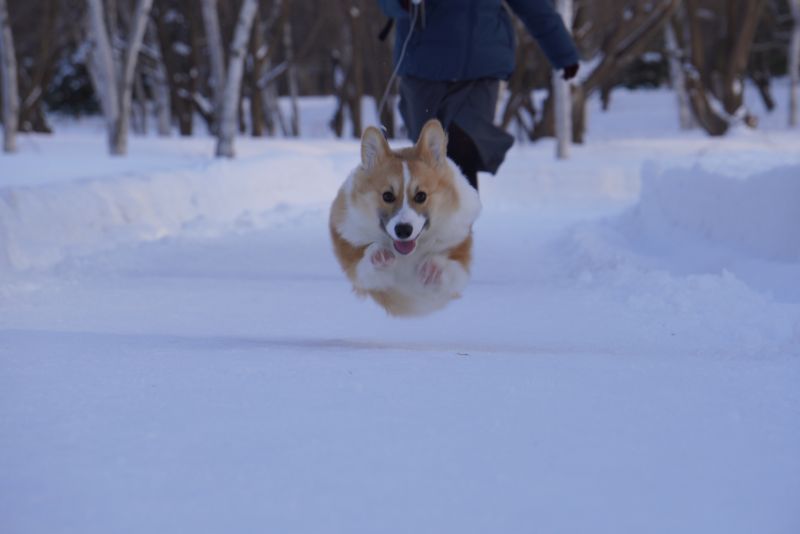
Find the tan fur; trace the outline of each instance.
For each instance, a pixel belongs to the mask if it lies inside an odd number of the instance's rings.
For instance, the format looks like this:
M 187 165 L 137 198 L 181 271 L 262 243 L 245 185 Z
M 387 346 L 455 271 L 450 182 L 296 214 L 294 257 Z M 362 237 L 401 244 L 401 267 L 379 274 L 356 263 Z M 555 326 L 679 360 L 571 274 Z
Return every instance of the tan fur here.
M 335 222 L 343 219 L 346 206 L 343 193 L 341 190 L 335 200 L 331 212 L 330 223 L 329 227 L 335 255 L 340 264 L 347 275 L 352 281 L 355 277 L 355 267 L 359 261 L 363 258 L 366 245 L 362 246 L 355 246 L 350 243 L 341 237 L 335 228 Z
M 431 121 L 424 127 L 417 145 L 396 151 L 391 150 L 380 132 L 369 127 L 362 138 L 362 163 L 339 190 L 330 211 L 330 231 L 335 256 L 358 294 L 370 296 L 390 314 L 400 316 L 427 313 L 445 305 L 447 301 L 458 298 L 468 275 L 472 256 L 472 223 L 479 210 L 477 196 L 462 176 L 456 176 L 452 166 L 445 158 L 446 139 L 438 121 Z M 404 202 L 430 225 L 418 237 L 415 251 L 406 256 L 392 249 L 392 240 L 383 225 Z M 429 285 L 412 276 L 423 267 L 424 262 L 442 264 L 440 283 Z M 369 256 L 377 250 L 389 250 L 396 256 L 390 267 L 374 267 Z M 389 280 L 376 288 L 363 279 L 364 271 Z M 421 204 L 412 199 L 419 190 L 427 193 L 427 200 Z M 381 199 L 385 191 L 391 191 L 397 198 L 392 204 Z M 465 195 L 472 195 L 468 208 L 461 206 Z M 408 170 L 409 181 L 404 183 L 404 163 Z
M 449 250 L 449 258 L 459 263 L 469 272 L 472 258 L 472 244 L 473 238 L 471 233 L 462 243 Z

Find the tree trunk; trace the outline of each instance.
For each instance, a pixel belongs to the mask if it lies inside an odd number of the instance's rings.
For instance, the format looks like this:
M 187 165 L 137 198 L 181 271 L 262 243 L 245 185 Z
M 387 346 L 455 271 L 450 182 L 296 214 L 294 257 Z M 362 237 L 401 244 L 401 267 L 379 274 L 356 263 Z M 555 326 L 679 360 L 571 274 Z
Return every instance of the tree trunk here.
M 362 104 L 364 93 L 364 67 L 363 56 L 365 44 L 365 40 L 363 37 L 361 15 L 361 9 L 349 9 L 349 18 L 352 37 L 351 72 L 352 89 L 349 93 L 349 105 L 353 127 L 353 137 L 358 138 L 362 137 L 363 127 Z
M 148 24 L 146 36 L 149 46 L 153 52 L 155 65 L 151 79 L 155 107 L 157 130 L 159 136 L 166 137 L 171 134 L 171 117 L 170 94 L 167 71 L 164 58 L 157 35 L 155 25 L 152 20 Z
M 699 125 L 711 136 L 724 135 L 732 125 L 740 121 L 753 128 L 758 120 L 746 110 L 743 103 L 744 76 L 763 5 L 765 0 L 745 0 L 743 8 L 739 3 L 728 2 L 725 17 L 720 25 L 724 31 L 725 45 L 707 49 L 716 56 L 707 61 L 706 54 L 707 40 L 701 20 L 708 16 L 708 11 L 701 6 L 699 0 L 686 0 L 683 16 L 683 26 L 687 32 L 686 39 L 690 60 L 684 66 L 686 85 L 694 117 Z
M 570 85 L 568 81 L 564 79 L 560 72 L 555 71 L 553 74 L 553 85 L 555 112 L 555 127 L 557 143 L 556 148 L 556 157 L 559 159 L 568 159 L 570 150 L 572 130 L 571 102 Z M 557 0 L 556 5 L 556 9 L 563 20 L 567 29 L 572 28 L 572 0 Z
M 678 7 L 679 0 L 662 0 L 651 4 L 632 2 L 635 8 L 628 17 L 621 17 L 619 24 L 602 46 L 602 59 L 597 65 L 584 79 L 579 90 L 575 92 L 573 104 L 579 111 L 580 117 L 573 122 L 573 141 L 581 142 L 584 135 L 582 128 L 585 123 L 583 119 L 585 102 L 596 90 L 613 85 L 613 78 L 626 66 L 645 51 L 649 43 L 659 34 L 663 26 Z M 541 137 L 554 135 L 554 98 L 548 98 L 543 107 L 542 113 L 534 128 L 533 138 L 537 139 Z
M 571 111 L 572 141 L 577 144 L 583 144 L 587 127 L 587 120 L 586 97 L 582 86 L 573 86 L 571 93 Z
M 743 21 L 730 35 L 733 39 L 732 48 L 729 52 L 728 67 L 724 74 L 722 100 L 725 110 L 729 115 L 734 116 L 739 112 L 743 105 L 744 75 L 760 18 L 760 14 L 764 4 L 764 0 L 747 0 L 744 13 L 739 13 L 741 7 L 736 3 L 730 1 L 732 17 L 729 24 L 733 24 L 733 15 Z
M 545 78 L 539 81 L 534 77 L 536 73 L 527 67 L 538 62 L 533 59 L 535 51 L 533 41 L 526 44 L 523 40 L 518 48 L 515 60 L 515 67 L 511 77 L 506 84 L 506 91 L 508 95 L 502 114 L 501 127 L 506 130 L 514 121 L 515 137 L 520 140 L 535 140 L 537 133 L 537 118 L 539 114 L 531 94 L 532 85 L 545 85 L 552 88 L 552 70 L 542 68 L 540 76 Z M 514 26 L 516 32 L 524 35 L 527 31 L 519 20 L 514 20 Z M 554 135 L 554 127 L 551 127 L 552 135 Z
M 220 29 L 217 0 L 202 0 L 202 11 L 211 70 L 211 78 L 210 83 L 213 97 L 214 117 L 211 128 L 212 132 L 216 133 L 221 121 L 226 80 L 223 43 Z
M 788 66 L 790 77 L 789 116 L 789 124 L 792 128 L 798 125 L 798 117 L 800 104 L 798 95 L 800 83 L 800 0 L 791 0 L 790 4 L 793 20 L 793 25 L 791 41 L 789 52 Z
M 686 87 L 686 80 L 681 62 L 683 53 L 678 44 L 674 28 L 671 22 L 666 24 L 665 29 L 665 40 L 666 50 L 668 57 L 670 80 L 673 90 L 675 91 L 679 114 L 679 124 L 681 129 L 686 130 L 691 129 L 693 125 L 690 106 L 689 98 Z
M 289 133 L 289 129 L 279 104 L 279 96 L 274 82 L 270 81 L 263 85 L 259 84 L 260 96 L 264 113 L 265 126 L 270 136 L 274 136 L 279 125 L 281 133 L 284 137 L 288 137 Z M 263 66 L 265 73 L 268 73 L 272 67 L 268 57 Z
M 249 106 L 250 115 L 251 133 L 252 137 L 262 137 L 266 131 L 265 114 L 260 90 L 258 86 L 258 81 L 263 73 L 264 61 L 260 54 L 265 53 L 263 39 L 264 31 L 263 22 L 257 14 L 254 26 L 253 35 L 250 42 L 250 54 L 252 59 L 252 63 L 247 78 L 248 82 Z
M 291 107 L 291 115 L 290 119 L 291 129 L 291 135 L 297 138 L 300 134 L 298 96 L 298 86 L 297 71 L 294 60 L 294 56 L 292 30 L 290 22 L 285 20 L 283 30 L 283 42 L 286 61 L 288 65 L 287 74 L 287 78 Z
M 55 23 L 60 20 L 60 2 L 56 0 L 45 0 L 37 16 L 41 29 L 39 33 L 38 54 L 32 65 L 25 69 L 25 65 L 21 65 L 19 80 L 20 105 L 18 126 L 20 131 L 31 131 L 41 133 L 52 133 L 52 129 L 47 122 L 43 109 L 46 90 L 57 68 L 56 62 L 59 56 L 57 49 L 56 51 L 58 36 Z M 27 75 L 21 72 L 27 69 Z
M 241 86 L 244 63 L 248 39 L 251 33 L 251 29 L 258 5 L 258 0 L 244 0 L 239 15 L 230 51 L 219 132 L 216 153 L 217 157 L 227 157 L 232 158 L 234 154 L 233 144 L 236 131 L 236 117 Z
M 272 56 L 276 48 L 270 41 L 285 12 L 286 5 L 280 0 L 274 0 L 266 18 L 257 17 L 252 49 L 254 60 L 251 94 L 251 110 L 253 114 L 253 135 L 256 136 L 256 124 L 265 131 L 267 135 L 274 136 L 276 132 L 276 118 L 280 122 L 283 135 L 287 136 L 287 128 L 278 105 L 278 96 L 273 82 L 275 78 L 272 66 Z M 260 113 L 259 118 L 254 115 Z
M 685 0 L 685 19 L 684 23 L 688 36 L 687 48 L 690 52 L 691 61 L 684 65 L 684 70 L 687 92 L 689 96 L 692 112 L 698 124 L 711 136 L 720 136 L 725 134 L 730 126 L 727 120 L 711 105 L 711 97 L 707 91 L 704 79 L 710 79 L 709 69 L 707 69 L 702 30 L 700 24 L 700 9 L 698 0 Z
M 121 89 L 119 119 L 116 123 L 116 128 L 112 135 L 111 155 L 125 155 L 127 151 L 128 129 L 130 117 L 133 86 L 136 66 L 149 14 L 153 0 L 138 0 L 130 27 L 122 73 L 122 78 L 119 85 Z
M 95 91 L 100 101 L 102 111 L 107 124 L 108 141 L 111 152 L 117 143 L 114 137 L 118 130 L 119 110 L 119 95 L 113 56 L 106 26 L 103 5 L 101 0 L 87 0 L 89 33 L 91 55 L 88 67 Z
M 17 67 L 12 35 L 6 0 L 0 0 L 0 77 L 2 81 L 4 140 L 4 152 L 11 153 L 16 151 L 16 136 L 18 123 L 19 105 L 19 99 L 17 81 Z
M 556 143 L 556 157 L 559 159 L 568 159 L 570 151 L 572 128 L 571 104 L 570 85 L 568 81 L 564 80 L 559 72 L 555 72 L 553 78 L 554 103 Z M 560 3 L 566 0 L 559 0 Z
M 144 76 L 140 69 L 135 78 L 133 89 L 133 100 L 135 104 L 131 110 L 131 125 L 134 132 L 139 135 L 146 135 L 148 131 L 148 100 L 144 84 Z

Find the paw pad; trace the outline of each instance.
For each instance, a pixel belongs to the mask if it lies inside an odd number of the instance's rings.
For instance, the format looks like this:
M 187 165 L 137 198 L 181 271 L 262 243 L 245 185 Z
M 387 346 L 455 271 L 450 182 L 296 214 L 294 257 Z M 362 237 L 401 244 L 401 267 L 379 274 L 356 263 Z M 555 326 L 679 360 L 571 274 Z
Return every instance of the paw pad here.
M 375 267 L 380 268 L 386 267 L 393 263 L 395 259 L 395 255 L 390 251 L 386 249 L 380 249 L 372 254 L 371 259 L 370 257 L 372 263 Z
M 434 260 L 428 260 L 421 264 L 418 270 L 419 278 L 422 284 L 426 286 L 433 285 L 437 285 L 441 283 L 442 273 L 442 269 Z

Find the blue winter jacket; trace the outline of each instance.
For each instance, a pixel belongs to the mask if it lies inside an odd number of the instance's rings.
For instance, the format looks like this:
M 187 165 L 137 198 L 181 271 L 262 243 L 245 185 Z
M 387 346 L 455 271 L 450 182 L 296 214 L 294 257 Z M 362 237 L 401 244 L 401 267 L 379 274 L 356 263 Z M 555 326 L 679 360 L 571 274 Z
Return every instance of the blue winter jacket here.
M 460 81 L 487 77 L 507 79 L 514 69 L 515 38 L 510 18 L 501 0 L 425 0 L 425 25 L 423 29 L 420 18 L 407 47 L 406 53 L 399 68 L 399 74 L 440 81 Z M 577 50 L 551 0 L 505 0 L 520 18 L 537 41 L 554 67 L 560 69 L 578 62 Z M 378 0 L 384 12 L 396 20 L 396 39 L 394 51 L 394 60 L 396 65 L 411 24 L 411 16 L 401 5 L 399 0 Z

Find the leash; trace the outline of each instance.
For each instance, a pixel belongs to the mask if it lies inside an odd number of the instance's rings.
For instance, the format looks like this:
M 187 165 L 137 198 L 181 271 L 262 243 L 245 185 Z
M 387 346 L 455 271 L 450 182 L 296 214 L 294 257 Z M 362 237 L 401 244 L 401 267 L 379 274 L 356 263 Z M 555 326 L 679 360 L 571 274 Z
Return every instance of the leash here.
M 397 78 L 400 67 L 405 56 L 406 50 L 414 31 L 416 27 L 417 21 L 421 11 L 424 21 L 424 5 L 421 0 L 411 0 L 413 7 L 413 14 L 409 30 L 406 38 L 402 46 L 401 51 L 394 69 L 378 106 L 378 120 L 379 122 L 387 102 L 390 91 Z

